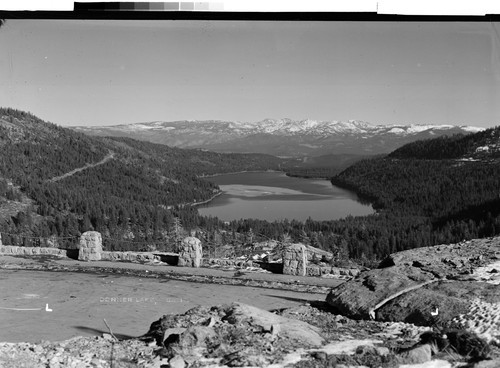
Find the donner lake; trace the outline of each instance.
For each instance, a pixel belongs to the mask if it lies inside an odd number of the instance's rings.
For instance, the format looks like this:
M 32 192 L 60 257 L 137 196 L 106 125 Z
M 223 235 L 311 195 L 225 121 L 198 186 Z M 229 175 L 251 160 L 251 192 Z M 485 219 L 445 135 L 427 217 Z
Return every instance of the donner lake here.
M 206 216 L 215 216 L 224 221 L 238 220 L 244 218 L 253 218 L 271 221 L 284 219 L 304 221 L 310 218 L 314 220 L 331 220 L 343 218 L 350 215 L 355 216 L 369 215 L 375 212 L 370 205 L 361 202 L 355 193 L 332 185 L 329 180 L 319 179 L 307 179 L 287 176 L 281 172 L 247 172 L 245 173 L 226 174 L 205 178 L 219 185 L 223 193 L 210 202 L 197 208 L 200 214 Z

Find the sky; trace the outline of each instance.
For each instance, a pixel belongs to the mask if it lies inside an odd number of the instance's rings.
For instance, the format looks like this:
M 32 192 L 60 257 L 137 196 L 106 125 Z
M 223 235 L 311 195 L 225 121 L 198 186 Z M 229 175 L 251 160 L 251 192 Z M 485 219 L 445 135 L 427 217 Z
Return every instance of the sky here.
M 488 22 L 375 22 L 210 21 L 82 20 L 8 20 L 0 30 L 0 106 L 26 110 L 45 120 L 64 126 L 90 126 L 124 124 L 153 121 L 206 120 L 260 121 L 266 118 L 280 118 L 326 120 L 361 120 L 374 124 L 448 124 L 487 127 L 500 125 L 500 24 Z

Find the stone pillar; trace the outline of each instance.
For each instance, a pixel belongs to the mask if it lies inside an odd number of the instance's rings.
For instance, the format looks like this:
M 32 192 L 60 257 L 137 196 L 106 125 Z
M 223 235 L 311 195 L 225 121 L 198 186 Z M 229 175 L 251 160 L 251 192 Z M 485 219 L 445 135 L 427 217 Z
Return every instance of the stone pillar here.
M 186 237 L 182 242 L 180 248 L 179 255 L 178 266 L 185 267 L 195 267 L 197 268 L 201 266 L 202 254 L 202 249 L 201 242 L 198 238 L 194 237 Z
M 79 253 L 78 260 L 85 261 L 96 261 L 101 260 L 102 245 L 102 241 L 101 234 L 95 231 L 87 231 L 81 235 L 79 246 Z
M 307 260 L 306 247 L 302 244 L 293 244 L 286 248 L 283 253 L 283 274 L 305 276 L 307 271 Z

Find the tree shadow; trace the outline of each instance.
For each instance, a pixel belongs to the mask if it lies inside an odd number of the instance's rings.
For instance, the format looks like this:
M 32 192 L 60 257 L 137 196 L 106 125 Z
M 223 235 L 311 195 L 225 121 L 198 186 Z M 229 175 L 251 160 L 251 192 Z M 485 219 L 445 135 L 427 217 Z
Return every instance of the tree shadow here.
M 102 336 L 104 333 L 109 334 L 109 330 L 102 330 L 94 328 L 83 326 L 71 326 L 74 328 L 78 330 L 98 336 Z M 118 334 L 113 332 L 113 335 L 120 340 L 127 340 L 137 338 L 140 336 L 133 336 L 122 334 Z
M 326 301 L 317 300 L 313 300 L 283 296 L 267 294 L 265 294 L 265 296 L 282 299 L 285 300 L 304 304 L 306 303 L 313 307 L 323 311 L 332 311 L 331 307 L 326 303 Z M 289 309 L 287 308 L 281 308 L 284 309 Z
M 268 294 L 264 294 L 264 296 L 270 297 L 277 298 L 289 301 L 300 303 L 310 303 L 311 301 L 307 299 L 296 298 L 292 297 L 275 295 Z

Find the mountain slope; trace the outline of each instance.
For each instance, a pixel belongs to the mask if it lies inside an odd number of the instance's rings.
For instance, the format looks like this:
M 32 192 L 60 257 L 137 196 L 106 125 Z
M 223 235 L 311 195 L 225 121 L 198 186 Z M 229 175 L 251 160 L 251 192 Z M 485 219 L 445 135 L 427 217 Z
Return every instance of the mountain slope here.
M 103 127 L 77 127 L 71 128 L 89 135 L 127 137 L 180 147 L 201 148 L 219 152 L 255 152 L 271 154 L 277 156 L 316 156 L 332 154 L 360 154 L 371 155 L 389 152 L 405 144 L 416 140 L 460 133 L 478 132 L 481 128 L 446 125 L 373 125 L 359 121 L 327 121 L 279 119 L 266 119 L 259 122 L 248 123 L 210 120 L 206 121 L 183 121 L 165 122 L 161 121 Z
M 456 136 L 412 143 L 397 150 L 385 157 L 360 161 L 342 172 L 331 180 L 333 184 L 349 188 L 372 201 L 379 212 L 379 221 L 386 221 L 385 228 L 397 223 L 407 223 L 394 228 L 393 236 L 397 239 L 392 243 L 401 249 L 432 245 L 477 237 L 492 236 L 500 233 L 500 159 L 498 154 L 500 127 L 466 136 Z
M 133 246 L 165 240 L 166 232 L 170 227 L 174 216 L 180 216 L 186 227 L 193 223 L 196 211 L 174 209 L 173 206 L 206 201 L 219 191 L 217 186 L 200 178 L 201 175 L 248 170 L 278 169 L 285 161 L 274 157 L 263 155 L 224 154 L 181 149 L 125 138 L 107 138 L 91 137 L 43 121 L 28 113 L 10 109 L 0 109 L 0 218 L 0 228 L 5 242 L 17 244 L 30 237 L 71 237 L 92 229 L 102 232 L 106 237 L 136 242 Z
M 500 129 L 499 128 L 488 129 L 478 133 L 464 136 L 462 135 L 456 135 L 449 137 L 442 137 L 437 139 L 418 141 L 404 146 L 390 154 L 390 157 L 397 158 L 434 159 L 450 159 L 477 160 L 486 159 L 488 160 L 500 158 Z

